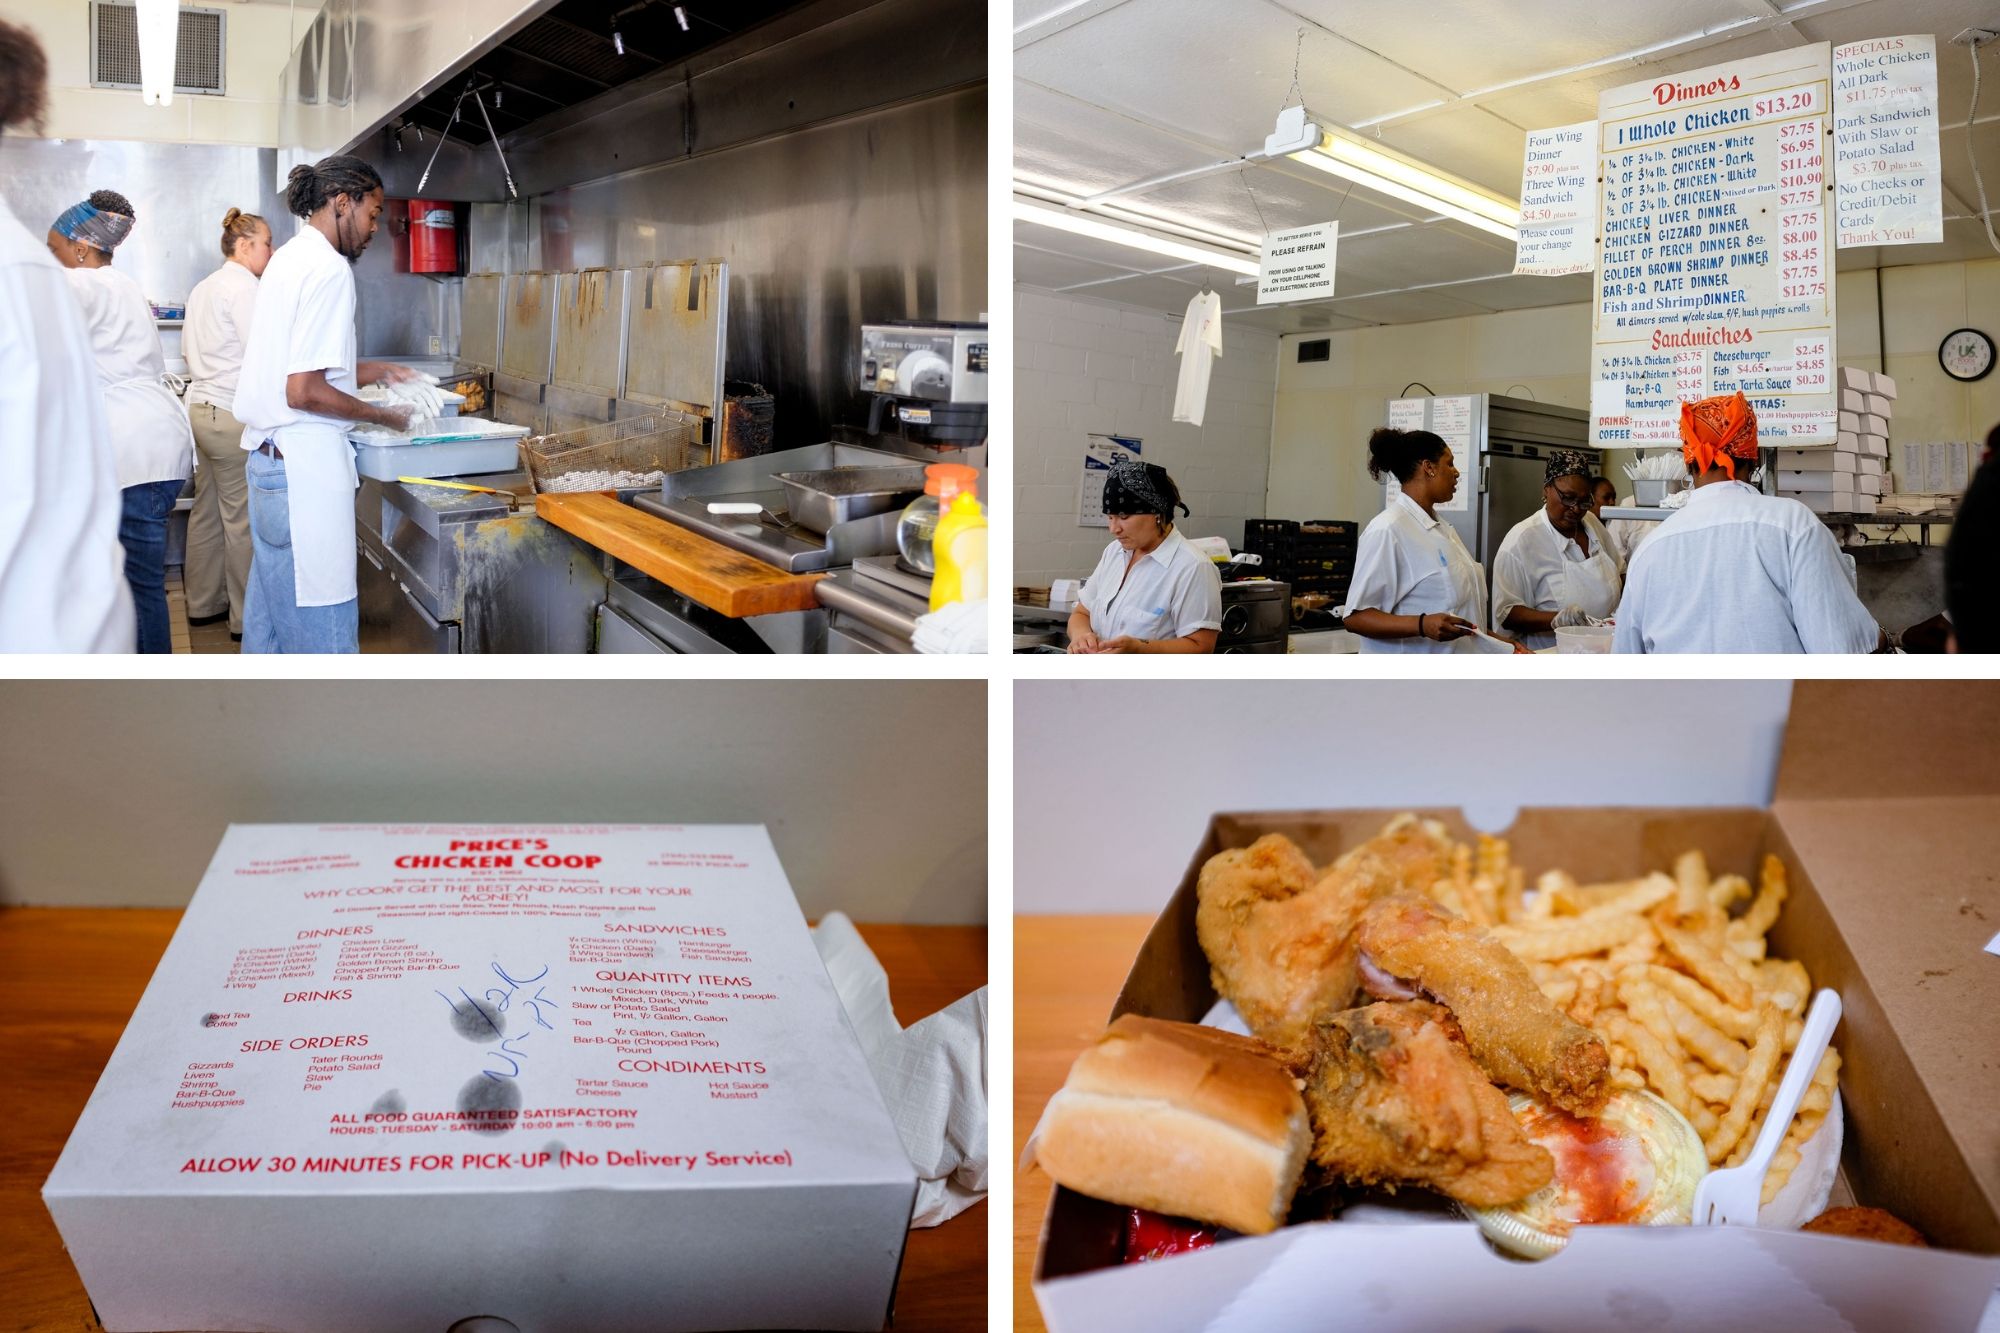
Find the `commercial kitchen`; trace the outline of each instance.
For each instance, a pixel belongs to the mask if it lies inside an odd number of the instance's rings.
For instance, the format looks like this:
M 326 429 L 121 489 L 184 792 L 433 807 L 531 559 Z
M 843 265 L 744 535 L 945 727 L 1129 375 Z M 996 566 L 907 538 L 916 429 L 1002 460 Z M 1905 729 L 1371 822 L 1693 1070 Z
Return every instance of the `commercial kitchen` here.
M 180 5 L 171 90 L 145 84 L 142 29 L 159 4 L 10 0 L 4 16 L 33 33 L 48 56 L 49 96 L 40 131 L 0 138 L 0 192 L 33 235 L 95 189 L 122 192 L 138 218 L 116 261 L 145 287 L 171 373 L 188 374 L 180 349 L 190 290 L 216 267 L 216 226 L 231 208 L 266 218 L 280 247 L 301 225 L 284 203 L 287 171 L 341 153 L 363 159 L 383 180 L 380 232 L 353 263 L 358 359 L 398 364 L 434 381 L 445 407 L 399 435 L 355 431 L 357 605 L 364 652 L 909 653 L 933 602 L 933 534 L 961 492 L 986 503 L 986 7 L 968 0 L 745 0 L 677 5 L 645 0 L 256 0 Z M 229 625 L 190 626 L 175 591 L 175 648 L 230 652 Z M 168 587 L 181 577 L 192 482 L 168 531 Z
M 1979 0 L 1679 0 L 1666 4 L 1447 0 L 1422 12 L 1297 0 L 1131 0 L 1115 5 L 1016 0 L 1014 36 L 1013 246 L 1017 337 L 1014 622 L 1016 651 L 1092 651 L 1125 576 L 1144 561 L 1213 563 L 1221 596 L 1161 605 L 1155 651 L 1549 650 L 1934 652 L 1971 645 L 1949 618 L 1947 549 L 1993 531 L 1976 482 L 2000 412 L 1993 340 L 2000 335 L 2000 21 Z M 1778 526 L 1809 574 L 1746 593 L 1750 546 L 1701 549 L 1685 534 L 1720 502 Z M 1427 577 L 1456 596 L 1391 604 L 1386 591 Z M 1766 616 L 1778 626 L 1734 642 L 1712 622 Z M 1107 484 L 1144 520 L 1139 540 L 1108 513 Z M 1445 610 L 1464 619 L 1460 643 L 1436 642 Z

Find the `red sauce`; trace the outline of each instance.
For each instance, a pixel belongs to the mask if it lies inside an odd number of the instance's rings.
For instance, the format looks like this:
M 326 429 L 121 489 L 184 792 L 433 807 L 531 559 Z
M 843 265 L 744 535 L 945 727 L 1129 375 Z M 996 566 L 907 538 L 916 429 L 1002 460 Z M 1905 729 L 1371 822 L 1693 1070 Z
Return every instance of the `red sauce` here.
M 1213 1245 L 1218 1229 L 1212 1226 L 1135 1207 L 1128 1209 L 1124 1232 L 1123 1263 L 1140 1263 L 1207 1248 Z
M 1635 1164 L 1647 1161 L 1644 1145 L 1633 1142 L 1622 1128 L 1596 1119 L 1580 1119 L 1558 1110 L 1541 1111 L 1523 1126 L 1529 1136 L 1555 1156 L 1555 1177 L 1576 1200 L 1579 1224 L 1617 1224 L 1630 1221 L 1645 1203 L 1645 1192 L 1633 1174 Z

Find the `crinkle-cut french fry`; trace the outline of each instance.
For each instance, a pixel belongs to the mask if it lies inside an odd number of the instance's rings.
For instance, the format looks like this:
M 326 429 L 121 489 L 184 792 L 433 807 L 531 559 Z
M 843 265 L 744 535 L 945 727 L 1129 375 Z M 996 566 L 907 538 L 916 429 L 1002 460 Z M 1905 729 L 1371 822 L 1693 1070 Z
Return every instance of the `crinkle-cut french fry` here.
M 1596 953 L 1617 946 L 1647 930 L 1645 918 L 1626 916 L 1586 921 L 1561 917 L 1533 927 L 1499 927 L 1492 931 L 1494 936 L 1521 959 L 1551 961 Z
M 1511 866 L 1508 871 L 1501 888 L 1500 907 L 1503 922 L 1520 920 L 1526 911 L 1525 873 L 1519 866 Z
M 1496 913 L 1496 898 L 1491 881 L 1482 875 L 1475 874 L 1462 891 L 1461 896 L 1466 908 L 1467 919 L 1484 928 L 1491 929 L 1499 924 Z
M 1726 956 L 1709 947 L 1694 934 L 1677 926 L 1656 922 L 1655 927 L 1667 952 L 1683 964 L 1691 974 L 1735 1008 L 1748 1008 L 1753 1000 L 1753 985 L 1731 965 Z
M 1799 1148 L 1787 1142 L 1781 1145 L 1774 1157 L 1763 1183 L 1760 1200 L 1761 1204 L 1770 1204 L 1790 1178 L 1801 1159 Z
M 1704 1101 L 1725 1107 L 1729 1104 L 1738 1081 L 1736 1077 L 1723 1073 L 1711 1072 L 1704 1069 L 1700 1074 L 1689 1074 L 1688 1081 L 1691 1092 Z
M 1644 1076 L 1634 1069 L 1622 1066 L 1613 1069 L 1608 1078 L 1613 1087 L 1634 1091 L 1647 1091 L 1647 1084 Z
M 1761 962 L 1766 958 L 1767 944 L 1764 936 L 1751 936 L 1746 938 L 1725 937 L 1724 947 L 1738 957 L 1754 962 Z
M 1664 875 L 1656 874 L 1632 884 L 1623 892 L 1585 909 L 1576 915 L 1579 920 L 1593 920 L 1629 914 L 1646 914 L 1673 896 L 1675 892 L 1674 882 Z
M 1646 1074 L 1649 1085 L 1685 1116 L 1694 1104 L 1676 1056 L 1644 1027 L 1628 1018 L 1616 1023 L 1617 1038 L 1631 1049 Z
M 1756 1037 L 1738 1087 L 1714 1134 L 1705 1138 L 1710 1163 L 1724 1159 L 1743 1137 L 1779 1058 L 1779 1048 L 1782 1037 L 1782 1016 L 1776 1008 L 1766 1006 L 1761 1013 Z
M 1575 998 L 1578 988 L 1577 978 L 1566 976 L 1561 976 L 1539 984 L 1542 993 L 1559 1008 L 1567 1008 Z
M 1676 994 L 1663 988 L 1658 991 L 1664 1009 L 1684 1047 L 1698 1057 L 1711 1069 L 1732 1075 L 1740 1074 L 1747 1060 L 1747 1051 L 1742 1045 L 1715 1028 L 1690 1009 Z
M 1582 910 L 1575 880 L 1568 872 L 1559 869 L 1545 872 L 1535 880 L 1535 896 L 1537 900 L 1546 900 L 1548 915 L 1576 915 Z
M 1810 976 L 1804 966 L 1794 960 L 1772 959 L 1750 964 L 1754 977 L 1753 986 L 1770 997 L 1771 1001 L 1790 1016 L 1803 1013 L 1811 994 Z
M 1578 981 L 1577 989 L 1567 1008 L 1571 1020 L 1589 1027 L 1595 1017 L 1603 997 L 1605 986 L 1604 972 L 1593 966 L 1577 965 L 1572 970 Z
M 1474 874 L 1484 876 L 1497 882 L 1505 876 L 1506 870 L 1511 863 L 1511 846 L 1508 841 L 1484 834 L 1477 837 L 1474 864 Z
M 1609 950 L 1605 957 L 1606 964 L 1615 969 L 1635 963 L 1650 964 L 1657 958 L 1660 946 L 1658 934 L 1650 919 L 1642 918 L 1645 927 L 1638 934 Z
M 1756 897 L 1743 915 L 1730 923 L 1730 933 L 1736 937 L 1761 936 L 1770 930 L 1789 891 L 1787 873 L 1782 862 L 1775 855 L 1767 855 L 1762 863 L 1759 888 Z
M 1464 843 L 1454 843 L 1451 848 L 1449 877 L 1462 896 L 1470 882 L 1472 874 L 1472 849 Z
M 1753 1008 L 1732 1006 L 1694 977 L 1655 963 L 1647 969 L 1649 977 L 1711 1025 L 1729 1037 L 1741 1041 L 1754 1037 L 1759 1019 L 1759 1013 Z
M 1692 1100 L 1686 1114 L 1688 1119 L 1699 1135 L 1705 1135 L 1714 1131 L 1720 1121 L 1717 1113 L 1702 1100 Z
M 1747 878 L 1731 873 L 1715 877 L 1709 888 L 1708 897 L 1711 905 L 1727 911 L 1737 900 L 1751 895 L 1751 888 Z
M 1786 1022 L 1783 1043 L 1783 1050 L 1788 1054 L 1794 1050 L 1803 1032 L 1803 1020 L 1796 1018 L 1788 1018 Z
M 1658 993 L 1652 988 L 1642 965 L 1634 964 L 1620 970 L 1616 977 L 1618 994 L 1629 1015 L 1651 1034 L 1678 1065 L 1683 1057 L 1681 1044 L 1671 1021 L 1659 1001 Z
M 1707 903 L 1707 894 L 1711 880 L 1705 857 L 1699 849 L 1691 849 L 1676 858 L 1673 869 L 1678 891 L 1676 914 L 1683 919 L 1696 915 Z
M 1447 878 L 1441 877 L 1432 884 L 1431 897 L 1453 915 L 1469 919 L 1465 905 L 1458 892 L 1456 886 Z

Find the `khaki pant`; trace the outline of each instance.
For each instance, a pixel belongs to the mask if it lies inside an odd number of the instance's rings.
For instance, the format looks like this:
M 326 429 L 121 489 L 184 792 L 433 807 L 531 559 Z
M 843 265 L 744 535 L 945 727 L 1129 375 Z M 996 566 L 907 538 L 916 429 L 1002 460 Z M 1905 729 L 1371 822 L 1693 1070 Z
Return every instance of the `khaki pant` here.
M 188 409 L 199 454 L 194 501 L 188 525 L 186 562 L 183 574 L 188 616 L 199 618 L 227 612 L 231 633 L 241 634 L 244 600 L 252 554 L 241 424 L 226 410 L 209 403 L 192 403 Z

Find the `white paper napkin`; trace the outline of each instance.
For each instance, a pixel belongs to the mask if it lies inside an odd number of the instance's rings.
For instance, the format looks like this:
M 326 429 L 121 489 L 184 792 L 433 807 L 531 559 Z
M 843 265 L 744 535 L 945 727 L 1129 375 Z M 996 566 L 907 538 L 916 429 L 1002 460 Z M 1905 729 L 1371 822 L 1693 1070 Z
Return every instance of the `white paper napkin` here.
M 984 987 L 904 1030 L 896 1021 L 889 999 L 887 974 L 845 913 L 829 912 L 811 932 L 920 1181 L 911 1224 L 918 1227 L 936 1226 L 984 1198 L 988 1188 L 988 1098 L 986 1076 L 988 993 Z

